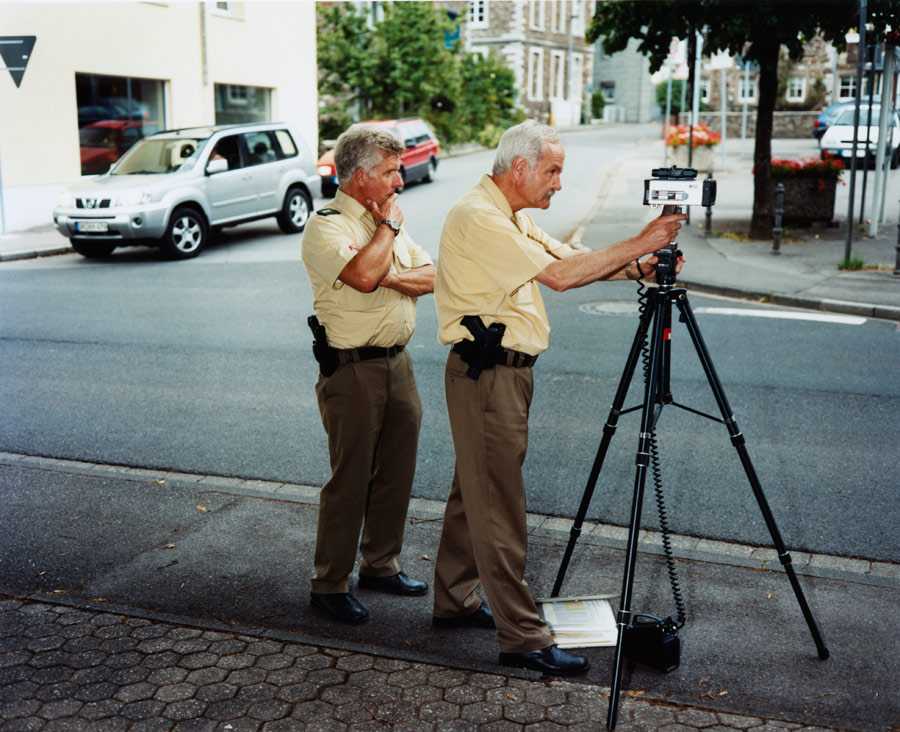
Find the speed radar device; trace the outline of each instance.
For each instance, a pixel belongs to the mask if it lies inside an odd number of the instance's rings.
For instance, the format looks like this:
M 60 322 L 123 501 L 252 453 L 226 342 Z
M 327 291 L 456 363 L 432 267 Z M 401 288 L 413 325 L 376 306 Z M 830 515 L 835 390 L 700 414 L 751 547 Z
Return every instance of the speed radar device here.
M 644 204 L 656 207 L 667 206 L 688 206 L 697 205 L 709 207 L 715 204 L 716 198 L 716 181 L 710 178 L 697 180 L 697 170 L 690 168 L 680 168 L 673 166 L 669 168 L 652 169 L 652 178 L 644 180 Z

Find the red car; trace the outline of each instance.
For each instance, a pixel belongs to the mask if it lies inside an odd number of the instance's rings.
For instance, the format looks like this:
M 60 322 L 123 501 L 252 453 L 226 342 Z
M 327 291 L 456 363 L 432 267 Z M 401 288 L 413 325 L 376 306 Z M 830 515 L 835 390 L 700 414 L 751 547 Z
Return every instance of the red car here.
M 102 120 L 85 126 L 79 129 L 81 169 L 81 175 L 94 175 L 104 173 L 115 162 L 138 140 L 147 135 L 155 133 L 159 127 L 154 123 L 149 124 L 144 120 Z
M 435 173 L 439 158 L 439 143 L 426 122 L 420 118 L 405 118 L 397 120 L 378 120 L 366 121 L 361 124 L 377 125 L 386 129 L 405 145 L 406 150 L 401 156 L 400 174 L 405 185 L 415 181 L 431 182 Z M 328 150 L 320 158 L 317 164 L 317 171 L 321 177 L 323 197 L 330 198 L 334 196 L 339 186 L 335 168 L 333 150 Z

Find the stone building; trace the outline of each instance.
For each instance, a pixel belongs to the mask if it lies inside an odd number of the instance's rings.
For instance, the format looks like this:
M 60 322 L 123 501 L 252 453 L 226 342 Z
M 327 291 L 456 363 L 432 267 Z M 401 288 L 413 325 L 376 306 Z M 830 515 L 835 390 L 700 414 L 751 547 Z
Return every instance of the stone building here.
M 466 16 L 461 31 L 462 48 L 467 52 L 484 54 L 495 53 L 502 57 L 514 72 L 519 93 L 518 102 L 530 117 L 557 126 L 580 124 L 590 91 L 593 68 L 593 46 L 584 41 L 585 30 L 593 14 L 596 0 L 469 0 L 469 2 L 442 2 L 441 6 Z

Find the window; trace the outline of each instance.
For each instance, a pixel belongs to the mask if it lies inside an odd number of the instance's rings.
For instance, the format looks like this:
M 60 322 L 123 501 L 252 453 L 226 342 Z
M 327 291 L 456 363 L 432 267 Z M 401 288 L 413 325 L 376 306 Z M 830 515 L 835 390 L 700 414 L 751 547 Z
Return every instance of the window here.
M 551 3 L 551 26 L 553 32 L 562 34 L 566 33 L 566 19 L 567 3 L 563 0 L 557 2 Z
M 214 10 L 217 14 L 231 16 L 233 15 L 233 3 L 220 1 L 215 3 Z
M 543 49 L 537 49 L 533 48 L 529 50 L 528 79 L 527 87 L 529 100 L 534 101 L 541 101 L 543 98 Z
M 583 55 L 578 53 L 573 53 L 572 58 L 572 98 L 576 100 L 581 99 L 583 88 Z
M 565 80 L 565 53 L 562 51 L 551 51 L 550 90 L 550 96 L 562 98 L 566 97 Z
M 572 31 L 574 36 L 583 40 L 585 32 L 585 11 L 584 2 L 581 0 L 572 0 L 572 7 L 571 11 L 572 19 Z
M 545 25 L 545 6 L 546 4 L 544 0 L 531 0 L 530 9 L 530 27 L 535 30 L 543 30 Z
M 748 103 L 755 102 L 756 98 L 757 77 L 751 77 L 747 79 L 743 76 L 739 76 L 739 102 L 744 103 Z
M 711 100 L 711 81 L 709 77 L 701 77 L 700 82 L 700 93 L 701 101 L 708 104 Z
M 280 158 L 289 158 L 297 155 L 297 149 L 293 140 L 290 134 L 287 130 L 275 130 L 275 136 L 281 152 Z
M 600 90 L 603 95 L 604 99 L 607 103 L 615 103 L 615 81 L 600 81 Z
M 792 77 L 789 80 L 786 92 L 786 101 L 798 103 L 805 101 L 806 91 L 806 77 Z
M 244 133 L 243 137 L 249 154 L 249 165 L 256 165 L 277 161 L 277 156 L 274 149 L 273 138 L 269 132 L 265 131 Z
M 271 90 L 267 88 L 224 84 L 215 84 L 215 120 L 217 124 L 225 124 L 259 122 L 270 121 L 271 109 Z
M 75 77 L 81 165 L 81 175 L 92 175 L 103 173 L 140 138 L 158 131 L 165 126 L 164 93 L 164 81 L 158 80 L 76 73 Z
M 470 0 L 468 10 L 468 19 L 469 27 L 488 27 L 488 4 L 487 0 Z
M 856 80 L 855 76 L 841 76 L 838 93 L 838 100 L 847 100 L 855 98 L 856 94 Z

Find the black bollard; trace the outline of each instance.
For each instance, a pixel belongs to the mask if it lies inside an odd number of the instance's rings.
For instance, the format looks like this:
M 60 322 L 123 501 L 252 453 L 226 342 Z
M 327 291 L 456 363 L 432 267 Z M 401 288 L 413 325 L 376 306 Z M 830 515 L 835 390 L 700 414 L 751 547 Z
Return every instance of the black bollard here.
M 782 232 L 783 201 L 784 197 L 784 184 L 779 182 L 776 188 L 775 225 L 773 228 L 773 254 L 780 254 L 780 247 Z
M 705 231 L 707 235 L 711 235 L 712 215 L 712 206 L 707 206 L 706 209 Z M 712 171 L 708 171 L 707 180 L 712 180 L 713 176 Z

